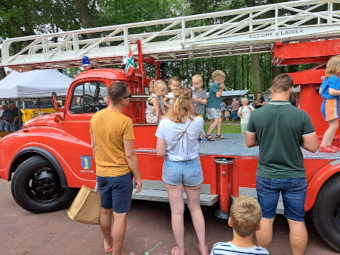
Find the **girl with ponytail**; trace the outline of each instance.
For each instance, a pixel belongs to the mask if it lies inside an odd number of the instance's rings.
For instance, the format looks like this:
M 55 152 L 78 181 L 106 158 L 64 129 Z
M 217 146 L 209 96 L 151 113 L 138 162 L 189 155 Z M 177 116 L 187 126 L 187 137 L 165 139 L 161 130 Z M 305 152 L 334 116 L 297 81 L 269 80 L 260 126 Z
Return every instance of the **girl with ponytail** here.
M 159 157 L 165 156 L 165 160 L 163 166 L 162 178 L 165 184 L 167 191 L 171 208 L 171 219 L 174 235 L 177 245 L 171 249 L 171 254 L 178 255 L 184 255 L 184 224 L 183 220 L 184 212 L 183 187 L 187 195 L 187 202 L 199 242 L 199 248 L 202 255 L 208 255 L 208 250 L 205 241 L 205 223 L 200 204 L 200 195 L 203 179 L 203 174 L 198 151 L 199 149 L 199 137 L 204 134 L 203 128 L 204 122 L 201 117 L 194 116 L 192 104 L 192 94 L 190 89 L 181 87 L 174 94 L 175 98 L 165 118 L 160 121 L 156 134 L 157 138 L 157 145 L 156 150 Z

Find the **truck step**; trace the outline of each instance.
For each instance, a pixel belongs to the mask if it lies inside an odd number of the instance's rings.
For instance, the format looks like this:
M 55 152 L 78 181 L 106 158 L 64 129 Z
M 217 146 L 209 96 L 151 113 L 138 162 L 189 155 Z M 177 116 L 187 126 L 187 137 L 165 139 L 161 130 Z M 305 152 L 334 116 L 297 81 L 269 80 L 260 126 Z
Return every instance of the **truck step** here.
M 141 200 L 153 201 L 162 202 L 169 202 L 167 192 L 162 190 L 153 190 L 143 189 L 140 193 L 136 194 L 134 193 L 136 190 L 133 191 L 132 199 Z M 214 195 L 202 194 L 201 193 L 200 198 L 201 205 L 207 206 L 211 206 L 215 204 L 219 199 L 219 195 Z M 183 193 L 183 198 L 185 203 L 186 203 L 187 197 L 186 198 L 186 193 Z

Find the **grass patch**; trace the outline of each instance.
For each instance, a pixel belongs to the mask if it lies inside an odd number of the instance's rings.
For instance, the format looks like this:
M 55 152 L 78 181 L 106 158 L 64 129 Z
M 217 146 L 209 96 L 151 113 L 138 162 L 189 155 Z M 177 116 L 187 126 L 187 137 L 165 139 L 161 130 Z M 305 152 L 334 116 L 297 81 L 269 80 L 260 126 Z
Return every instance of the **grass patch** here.
M 239 124 L 237 125 L 230 125 L 222 124 L 221 129 L 221 133 L 224 134 L 241 134 L 241 128 Z M 211 123 L 205 124 L 204 127 L 204 131 L 207 132 L 209 128 L 210 124 Z M 214 132 L 216 132 L 215 130 Z

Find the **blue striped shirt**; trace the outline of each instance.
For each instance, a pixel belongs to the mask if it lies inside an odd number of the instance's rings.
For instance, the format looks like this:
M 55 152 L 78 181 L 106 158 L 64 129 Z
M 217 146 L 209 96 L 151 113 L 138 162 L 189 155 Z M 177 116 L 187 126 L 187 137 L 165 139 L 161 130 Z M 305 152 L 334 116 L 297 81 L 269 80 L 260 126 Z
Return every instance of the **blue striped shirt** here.
M 255 246 L 248 248 L 243 248 L 236 246 L 230 242 L 217 242 L 213 247 L 211 251 L 210 255 L 269 255 L 269 254 L 268 250 L 259 246 Z

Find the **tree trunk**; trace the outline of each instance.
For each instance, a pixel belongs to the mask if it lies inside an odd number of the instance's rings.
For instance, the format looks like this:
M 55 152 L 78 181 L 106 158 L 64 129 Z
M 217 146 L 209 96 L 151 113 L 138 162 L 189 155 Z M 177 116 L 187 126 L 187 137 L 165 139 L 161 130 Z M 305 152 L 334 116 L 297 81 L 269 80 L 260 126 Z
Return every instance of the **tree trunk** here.
M 272 66 L 272 78 L 274 78 L 281 73 L 281 67 L 277 66 Z
M 259 55 L 257 54 L 252 54 L 251 57 L 252 66 L 254 81 L 254 90 L 257 92 L 255 93 L 262 92 L 262 82 L 261 77 L 260 66 Z
M 260 62 L 259 55 L 257 54 L 252 54 L 251 57 L 252 66 L 254 81 L 254 90 L 257 92 L 262 92 L 262 84 L 261 75 Z M 246 4 L 250 7 L 255 6 L 255 1 L 253 0 L 246 0 Z
M 88 1 L 86 0 L 74 0 L 77 8 L 79 12 L 82 26 L 84 28 L 92 28 L 93 26 L 92 20 L 92 16 L 90 12 L 90 10 L 88 6 Z M 87 34 L 87 37 L 90 39 L 94 37 L 94 35 L 92 34 Z

